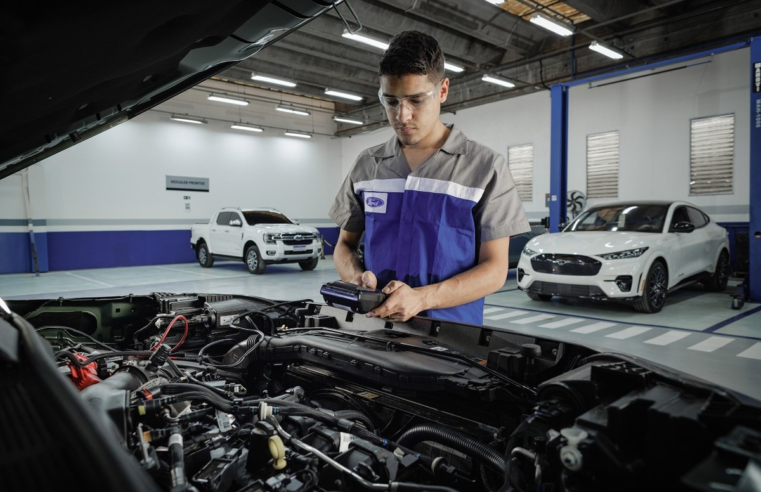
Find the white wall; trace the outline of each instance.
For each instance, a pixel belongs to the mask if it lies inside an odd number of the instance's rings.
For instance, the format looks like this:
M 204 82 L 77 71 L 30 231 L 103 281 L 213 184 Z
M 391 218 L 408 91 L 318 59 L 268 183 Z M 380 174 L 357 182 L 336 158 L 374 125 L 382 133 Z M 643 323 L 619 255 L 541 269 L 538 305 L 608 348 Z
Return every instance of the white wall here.
M 29 184 L 39 203 L 46 203 L 44 207 L 35 207 L 35 218 L 47 218 L 52 230 L 165 229 L 186 227 L 187 222 L 209 219 L 214 211 L 223 206 L 269 206 L 277 208 L 290 216 L 318 225 L 314 219 L 332 225 L 326 214 L 333 197 L 335 184 L 341 180 L 340 144 L 330 136 L 319 135 L 320 132 L 332 135 L 335 129 L 331 111 L 313 113 L 309 118 L 274 111 L 275 102 L 255 103 L 243 110 L 206 100 L 207 92 L 192 90 L 109 131 L 85 141 L 30 168 L 39 178 Z M 0 218 L 24 218 L 20 176 L 13 176 L 0 182 Z M 166 190 L 166 175 L 201 177 L 210 179 L 210 193 Z M 208 125 L 195 125 L 170 121 L 171 111 L 207 118 Z M 235 120 L 267 126 L 262 134 L 229 129 Z M 282 128 L 316 133 L 310 140 L 284 136 Z M 314 104 L 311 100 L 302 98 L 301 105 Z
M 586 190 L 586 135 L 616 130 L 620 132 L 620 154 L 619 199 L 673 199 L 686 200 L 703 207 L 718 221 L 747 221 L 749 201 L 749 136 L 750 123 L 749 100 L 749 49 L 743 49 L 707 58 L 675 65 L 668 68 L 692 65 L 687 68 L 595 88 L 583 85 L 572 88 L 570 94 L 568 189 Z M 690 119 L 731 113 L 735 114 L 735 144 L 734 195 L 689 196 Z M 628 77 L 649 74 L 644 71 Z M 599 83 L 608 83 L 618 79 L 611 79 Z

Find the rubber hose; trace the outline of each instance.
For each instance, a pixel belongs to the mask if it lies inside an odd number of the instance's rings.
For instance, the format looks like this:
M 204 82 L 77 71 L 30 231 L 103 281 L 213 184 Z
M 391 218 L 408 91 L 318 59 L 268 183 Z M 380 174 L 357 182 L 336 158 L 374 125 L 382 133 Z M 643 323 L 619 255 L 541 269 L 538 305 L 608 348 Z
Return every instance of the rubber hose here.
M 503 457 L 493 449 L 477 441 L 471 437 L 454 429 L 442 426 L 430 424 L 421 424 L 406 431 L 397 441 L 401 445 L 407 445 L 411 447 L 418 443 L 427 440 L 434 441 L 452 448 L 468 455 L 497 471 L 503 473 L 506 471 L 506 465 Z
M 375 431 L 376 427 L 368 416 L 358 411 L 352 410 L 339 410 L 334 412 L 336 417 L 341 418 L 348 420 L 353 420 L 358 421 L 365 425 L 366 429 L 369 431 Z

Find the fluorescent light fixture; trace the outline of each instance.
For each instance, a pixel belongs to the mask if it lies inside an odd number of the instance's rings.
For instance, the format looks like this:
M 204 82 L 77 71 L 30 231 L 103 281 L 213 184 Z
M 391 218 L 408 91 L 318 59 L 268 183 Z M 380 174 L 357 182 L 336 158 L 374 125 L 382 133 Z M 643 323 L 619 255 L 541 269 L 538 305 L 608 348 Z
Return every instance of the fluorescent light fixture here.
M 385 50 L 389 47 L 389 44 L 370 38 L 360 35 L 352 34 L 347 31 L 343 32 L 342 37 L 369 45 L 380 49 Z
M 573 34 L 572 27 L 564 24 L 557 21 L 552 20 L 537 13 L 530 18 L 530 22 L 531 22 L 551 31 L 562 36 L 569 36 Z
M 484 75 L 481 80 L 490 83 L 502 86 L 509 88 L 515 87 L 515 84 L 509 81 L 490 75 Z
M 264 132 L 263 128 L 255 126 L 239 123 L 231 125 L 231 129 L 243 130 L 245 131 L 256 132 Z
M 292 82 L 279 79 L 262 75 L 252 74 L 251 80 L 264 82 L 272 84 L 280 85 L 288 87 L 296 87 L 297 84 Z
M 278 111 L 285 112 L 300 115 L 309 116 L 310 112 L 304 109 L 288 106 L 284 106 L 280 105 L 276 107 L 277 112 Z
M 205 124 L 208 122 L 204 119 L 185 115 L 180 115 L 172 114 L 170 118 L 171 120 L 176 121 L 195 124 Z
M 365 123 L 361 121 L 344 118 L 338 117 L 333 117 L 334 121 L 359 125 L 361 125 Z
M 459 73 L 464 71 L 464 68 L 462 67 L 445 62 L 445 70 L 449 70 L 454 72 Z
M 312 135 L 305 133 L 290 131 L 285 131 L 284 135 L 289 136 L 301 138 L 305 138 L 307 139 L 312 138 Z
M 622 59 L 624 55 L 607 47 L 601 44 L 594 40 L 589 47 L 593 50 L 598 52 L 610 58 L 615 59 Z
M 333 96 L 347 99 L 357 101 L 362 101 L 363 97 L 352 94 L 347 93 L 327 88 L 324 94 Z
M 207 98 L 208 100 L 243 106 L 249 105 L 248 101 L 242 98 L 211 93 Z

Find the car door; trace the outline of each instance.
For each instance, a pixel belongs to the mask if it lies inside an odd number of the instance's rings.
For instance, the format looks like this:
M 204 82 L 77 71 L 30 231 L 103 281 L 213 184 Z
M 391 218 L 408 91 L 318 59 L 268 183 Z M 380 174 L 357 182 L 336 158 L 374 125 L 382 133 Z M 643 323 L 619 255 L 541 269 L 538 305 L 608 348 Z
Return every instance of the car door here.
M 228 224 L 230 226 L 228 227 L 229 233 L 225 235 L 226 242 L 225 249 L 230 253 L 226 253 L 232 256 L 240 257 L 242 258 L 244 253 L 242 249 L 243 245 L 242 243 L 243 217 L 237 212 L 234 211 L 230 213 Z
M 681 222 L 693 224 L 687 206 L 680 205 L 675 209 L 670 222 L 668 235 L 672 237 L 672 243 L 670 265 L 670 274 L 671 280 L 668 284 L 673 285 L 699 272 L 701 261 L 699 258 L 702 254 L 701 250 L 702 246 L 701 238 L 700 234 L 694 234 L 694 232 L 675 232 L 675 225 Z
M 701 243 L 700 254 L 695 257 L 697 271 L 713 271 L 715 258 L 714 254 L 718 247 L 715 240 L 711 238 L 709 229 L 706 227 L 709 221 L 707 217 L 699 210 L 693 207 L 687 207 L 690 217 L 695 229 L 691 234 L 695 236 Z
M 229 255 L 227 243 L 228 243 L 227 237 L 230 233 L 229 221 L 231 213 L 223 211 L 218 213 L 216 220 L 212 225 L 211 230 L 211 246 L 213 254 Z

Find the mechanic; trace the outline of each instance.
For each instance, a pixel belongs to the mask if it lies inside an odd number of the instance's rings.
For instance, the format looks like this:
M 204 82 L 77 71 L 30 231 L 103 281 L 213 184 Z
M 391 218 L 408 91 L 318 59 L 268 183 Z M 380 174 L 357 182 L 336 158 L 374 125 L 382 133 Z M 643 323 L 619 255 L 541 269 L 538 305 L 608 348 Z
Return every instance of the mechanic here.
M 373 290 L 382 285 L 388 300 L 366 315 L 403 322 L 417 315 L 482 325 L 484 298 L 504 285 L 508 269 L 509 238 L 531 230 L 504 156 L 468 138 L 453 125 L 440 122 L 441 104 L 447 100 L 450 80 L 444 76 L 444 57 L 436 39 L 422 32 L 408 31 L 394 36 L 379 65 L 380 84 L 379 97 L 396 135 L 386 142 L 361 152 L 337 194 L 328 214 L 341 228 L 334 252 L 334 262 L 341 279 Z M 364 232 L 364 269 L 357 253 Z

